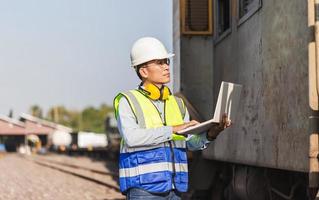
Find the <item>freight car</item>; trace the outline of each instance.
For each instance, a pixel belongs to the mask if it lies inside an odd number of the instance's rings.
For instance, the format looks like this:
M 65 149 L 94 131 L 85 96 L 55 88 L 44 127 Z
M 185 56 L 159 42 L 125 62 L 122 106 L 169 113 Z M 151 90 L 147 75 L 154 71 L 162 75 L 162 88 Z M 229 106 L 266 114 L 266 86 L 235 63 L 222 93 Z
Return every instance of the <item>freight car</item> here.
M 118 130 L 117 126 L 117 122 L 115 118 L 114 113 L 109 113 L 106 118 L 105 121 L 105 132 L 106 132 L 109 143 L 108 148 L 110 158 L 115 159 L 117 159 L 119 154 L 120 147 L 121 137 Z
M 174 91 L 182 93 L 189 101 L 197 112 L 197 119 L 208 119 L 212 117 L 221 81 L 233 82 L 243 85 L 243 89 L 237 121 L 230 129 L 225 131 L 201 153 L 196 153 L 190 168 L 193 197 L 199 199 L 255 200 L 264 199 L 313 199 L 316 195 L 319 183 L 318 170 L 318 131 L 319 123 L 318 104 L 319 30 L 317 26 L 319 13 L 319 4 L 312 0 L 304 1 L 296 0 L 173 0 L 173 50 L 176 55 L 173 59 Z
M 108 153 L 108 141 L 107 137 L 105 133 L 82 132 L 65 133 L 57 132 L 56 131 L 53 135 L 52 145 L 54 150 L 61 153 L 66 153 L 69 155 L 85 155 L 97 158 L 101 158 L 104 159 Z

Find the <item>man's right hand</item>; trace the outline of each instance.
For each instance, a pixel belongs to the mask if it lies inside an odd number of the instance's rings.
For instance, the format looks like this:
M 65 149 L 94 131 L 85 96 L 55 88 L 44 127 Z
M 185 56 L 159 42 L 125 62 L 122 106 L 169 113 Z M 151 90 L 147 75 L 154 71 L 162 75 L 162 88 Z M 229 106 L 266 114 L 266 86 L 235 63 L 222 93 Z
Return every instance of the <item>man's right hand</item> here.
M 173 127 L 173 132 L 175 133 L 182 130 L 195 125 L 199 124 L 199 122 L 195 120 L 192 120 L 190 121 L 180 125 L 174 126 Z

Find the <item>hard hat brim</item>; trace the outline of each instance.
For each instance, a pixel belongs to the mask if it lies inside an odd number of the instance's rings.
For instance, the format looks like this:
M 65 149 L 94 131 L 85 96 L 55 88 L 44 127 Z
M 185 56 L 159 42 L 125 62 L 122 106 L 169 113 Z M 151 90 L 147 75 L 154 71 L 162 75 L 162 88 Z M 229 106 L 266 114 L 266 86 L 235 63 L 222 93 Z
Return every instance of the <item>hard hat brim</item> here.
M 172 53 L 168 53 L 166 56 L 162 57 L 154 58 L 147 60 L 145 60 L 138 62 L 135 64 L 133 65 L 132 63 L 131 66 L 134 67 L 150 61 L 152 60 L 161 59 L 170 58 L 176 55 Z
M 172 53 L 171 54 L 170 52 L 167 56 L 167 58 L 171 58 L 172 57 L 176 55 Z

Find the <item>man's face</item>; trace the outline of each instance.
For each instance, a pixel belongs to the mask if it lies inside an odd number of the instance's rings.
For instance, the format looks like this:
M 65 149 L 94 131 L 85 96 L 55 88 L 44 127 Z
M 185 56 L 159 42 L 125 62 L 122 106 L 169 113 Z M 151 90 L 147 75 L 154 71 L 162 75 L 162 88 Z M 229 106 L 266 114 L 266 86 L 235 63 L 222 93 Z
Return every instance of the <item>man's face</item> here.
M 169 59 L 164 59 L 160 60 L 153 60 L 148 62 L 140 69 L 140 73 L 142 77 L 146 79 L 148 81 L 155 84 L 165 84 L 169 82 L 170 80 L 169 63 Z

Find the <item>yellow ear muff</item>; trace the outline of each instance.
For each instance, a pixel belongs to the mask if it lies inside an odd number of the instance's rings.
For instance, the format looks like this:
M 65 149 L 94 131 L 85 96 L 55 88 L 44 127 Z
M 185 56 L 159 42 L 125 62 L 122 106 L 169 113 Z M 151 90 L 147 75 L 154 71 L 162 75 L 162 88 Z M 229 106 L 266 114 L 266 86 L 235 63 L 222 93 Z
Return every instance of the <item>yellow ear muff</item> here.
M 145 89 L 148 93 L 149 91 L 149 93 L 148 97 L 152 99 L 152 100 L 156 100 L 160 99 L 161 95 L 160 89 L 156 86 L 153 84 L 147 84 L 145 87 Z
M 169 96 L 171 93 L 168 87 L 164 86 L 164 88 L 162 90 L 162 100 L 167 100 Z
M 138 87 L 140 88 L 140 90 L 144 91 L 145 95 L 147 95 L 150 99 L 155 100 L 167 100 L 171 94 L 171 93 L 170 89 L 166 86 L 163 86 L 161 89 L 156 86 L 157 85 L 151 84 L 147 84 L 144 89 L 142 87 Z

